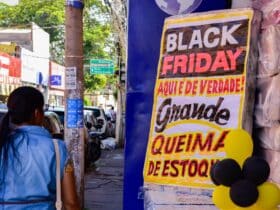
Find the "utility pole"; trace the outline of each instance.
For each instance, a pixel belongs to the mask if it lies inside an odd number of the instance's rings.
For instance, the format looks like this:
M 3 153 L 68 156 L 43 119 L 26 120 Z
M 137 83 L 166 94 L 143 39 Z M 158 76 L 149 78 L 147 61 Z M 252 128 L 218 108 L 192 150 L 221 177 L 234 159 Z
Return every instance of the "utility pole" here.
M 65 16 L 66 14 L 65 28 L 66 32 L 65 43 L 65 67 L 66 65 L 65 74 L 65 117 L 64 128 L 65 140 L 70 157 L 73 162 L 75 172 L 76 186 L 82 208 L 84 203 L 84 133 L 83 110 L 84 77 L 83 72 L 83 11 L 84 5 L 83 0 L 66 0 L 66 9 Z

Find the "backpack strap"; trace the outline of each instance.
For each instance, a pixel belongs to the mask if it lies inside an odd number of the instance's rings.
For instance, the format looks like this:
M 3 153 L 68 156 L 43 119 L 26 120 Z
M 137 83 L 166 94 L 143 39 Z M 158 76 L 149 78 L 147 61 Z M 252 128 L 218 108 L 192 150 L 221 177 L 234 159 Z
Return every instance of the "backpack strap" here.
M 62 209 L 61 192 L 61 180 L 60 163 L 60 154 L 57 140 L 52 138 L 55 150 L 56 160 L 56 201 L 55 205 L 57 210 L 61 210 Z

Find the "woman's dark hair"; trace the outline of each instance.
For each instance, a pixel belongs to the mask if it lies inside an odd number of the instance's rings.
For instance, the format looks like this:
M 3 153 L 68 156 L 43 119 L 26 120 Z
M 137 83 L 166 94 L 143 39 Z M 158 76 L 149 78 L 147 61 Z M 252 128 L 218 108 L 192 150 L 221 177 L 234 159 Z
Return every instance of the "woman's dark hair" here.
M 23 86 L 16 89 L 9 95 L 7 103 L 8 111 L 3 118 L 0 124 L 0 166 L 1 166 L 0 170 L 3 170 L 7 163 L 8 157 L 8 151 L 10 147 L 13 149 L 13 154 L 16 154 L 16 150 L 15 146 L 11 140 L 10 135 L 12 131 L 11 124 L 18 125 L 25 123 L 29 123 L 33 119 L 34 115 L 36 109 L 43 112 L 44 100 L 43 96 L 41 92 L 35 88 L 27 86 Z

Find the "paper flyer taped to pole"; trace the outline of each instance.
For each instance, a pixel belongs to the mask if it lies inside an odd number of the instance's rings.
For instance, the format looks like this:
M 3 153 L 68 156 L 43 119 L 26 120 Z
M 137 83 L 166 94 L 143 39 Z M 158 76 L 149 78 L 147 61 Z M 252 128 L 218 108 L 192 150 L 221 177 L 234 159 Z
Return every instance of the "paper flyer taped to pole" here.
M 65 89 L 68 90 L 73 90 L 77 89 L 77 68 L 75 67 L 66 67 L 65 70 Z
M 203 188 L 213 188 L 209 175 L 211 166 L 225 156 L 223 141 L 230 129 L 237 128 L 244 128 L 250 132 L 252 124 L 249 116 L 252 111 L 253 102 L 247 100 L 255 97 L 250 95 L 253 90 L 254 83 L 253 78 L 255 74 L 254 69 L 249 64 L 256 64 L 255 60 L 251 60 L 250 54 L 252 50 L 252 24 L 254 20 L 254 11 L 250 9 L 243 9 L 239 10 L 226 10 L 204 13 L 200 13 L 166 18 L 162 34 L 161 47 L 156 82 L 154 90 L 154 100 L 149 137 L 143 174 L 145 183 Z

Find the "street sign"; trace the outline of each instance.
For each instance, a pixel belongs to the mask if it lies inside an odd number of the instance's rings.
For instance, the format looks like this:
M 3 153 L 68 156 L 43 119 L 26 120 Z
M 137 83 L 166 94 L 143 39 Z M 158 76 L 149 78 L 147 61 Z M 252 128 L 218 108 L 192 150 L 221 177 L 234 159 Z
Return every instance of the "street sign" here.
M 114 64 L 112 60 L 93 59 L 91 59 L 90 62 L 90 73 L 93 74 L 113 74 L 114 70 Z

